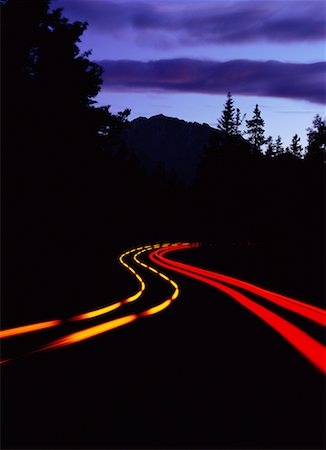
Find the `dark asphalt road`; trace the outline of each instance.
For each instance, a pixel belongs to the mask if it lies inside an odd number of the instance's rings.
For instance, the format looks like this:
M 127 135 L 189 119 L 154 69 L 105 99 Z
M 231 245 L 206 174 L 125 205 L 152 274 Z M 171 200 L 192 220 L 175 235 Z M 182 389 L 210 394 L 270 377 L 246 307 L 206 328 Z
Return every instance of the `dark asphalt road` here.
M 324 422 L 323 396 L 324 392 L 324 377 L 279 335 L 258 318 L 226 295 L 209 286 L 175 273 L 165 272 L 181 285 L 181 297 L 166 310 L 155 316 L 143 318 L 129 325 L 72 346 L 19 359 L 2 367 L 2 448 L 243 448 L 308 449 L 323 448 Z M 143 300 L 135 308 L 156 303 L 170 293 L 169 288 L 164 282 L 140 268 L 149 285 Z M 27 338 L 17 337 L 15 343 L 3 345 L 3 350 L 23 349 L 54 336 L 54 330 L 48 330 Z M 199 266 L 206 251 L 209 268 L 214 264 L 211 249 L 197 249 L 189 258 Z M 305 322 L 304 326 L 320 340 L 318 328 Z M 302 326 L 302 321 L 292 313 L 288 313 L 298 325 Z

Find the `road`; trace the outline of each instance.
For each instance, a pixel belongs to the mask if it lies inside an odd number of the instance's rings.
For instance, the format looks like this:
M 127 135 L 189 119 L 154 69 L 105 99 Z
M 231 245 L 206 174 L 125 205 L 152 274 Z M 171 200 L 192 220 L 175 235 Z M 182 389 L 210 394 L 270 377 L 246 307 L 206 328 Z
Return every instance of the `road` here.
M 119 262 L 134 278 L 138 288 L 128 296 L 71 317 L 24 325 L 1 331 L 3 380 L 6 387 L 3 403 L 3 447 L 129 448 L 141 447 L 154 448 L 189 447 L 194 448 L 323 448 L 323 392 L 326 354 L 322 338 L 326 315 L 323 309 L 233 277 L 182 262 L 179 257 L 200 245 L 196 243 L 167 243 L 143 246 L 128 250 L 119 257 Z M 22 431 L 19 435 L 14 431 L 18 428 Z

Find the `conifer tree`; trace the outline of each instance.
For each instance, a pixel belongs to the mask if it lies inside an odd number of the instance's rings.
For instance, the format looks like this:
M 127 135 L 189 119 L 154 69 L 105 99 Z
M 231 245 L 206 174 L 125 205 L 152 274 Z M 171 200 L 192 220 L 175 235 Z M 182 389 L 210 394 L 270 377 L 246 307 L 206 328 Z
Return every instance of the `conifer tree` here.
M 223 133 L 227 136 L 231 136 L 235 134 L 236 132 L 236 121 L 235 114 L 234 101 L 230 92 L 228 92 L 227 97 L 226 103 L 225 103 L 221 118 L 219 119 L 218 120 L 217 129 Z
M 300 143 L 300 137 L 296 134 L 295 134 L 292 139 L 292 141 L 290 145 L 289 152 L 293 155 L 298 158 L 300 158 L 302 157 L 303 149 Z
M 275 143 L 275 156 L 279 156 L 285 153 L 284 147 L 280 136 L 277 136 Z
M 253 114 L 253 118 L 250 120 L 246 120 L 247 128 L 247 133 L 249 137 L 248 139 L 253 148 L 255 152 L 261 152 L 262 145 L 265 143 L 264 132 L 264 121 L 261 116 L 261 112 L 256 104 Z
M 307 135 L 308 141 L 306 158 L 311 158 L 320 157 L 321 159 L 325 158 L 326 146 L 326 118 L 323 119 L 318 113 L 314 118 L 313 122 L 313 126 L 308 128 L 307 131 L 308 131 Z
M 240 127 L 246 115 L 245 113 L 241 118 L 241 113 L 239 108 L 236 109 L 235 120 L 235 134 L 239 136 L 243 135 L 242 134 L 241 130 L 240 132 Z
M 271 158 L 275 156 L 275 143 L 274 145 L 272 136 L 268 136 L 268 138 L 266 140 L 267 147 L 266 150 L 266 154 L 265 152 L 266 157 L 267 157 Z

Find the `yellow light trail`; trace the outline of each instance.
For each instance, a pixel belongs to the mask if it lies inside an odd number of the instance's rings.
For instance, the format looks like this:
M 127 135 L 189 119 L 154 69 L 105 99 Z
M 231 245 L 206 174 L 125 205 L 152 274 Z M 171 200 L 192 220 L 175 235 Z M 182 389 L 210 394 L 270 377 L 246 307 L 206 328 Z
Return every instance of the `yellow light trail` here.
M 124 258 L 133 253 L 141 251 L 141 252 L 152 249 L 160 248 L 160 244 L 156 244 L 158 247 L 150 245 L 134 248 L 123 253 L 118 259 L 121 264 L 135 276 L 138 281 L 140 286 L 138 291 L 134 294 L 123 300 L 95 310 L 85 313 L 63 320 L 54 320 L 21 326 L 3 330 L 0 330 L 0 339 L 3 339 L 24 334 L 46 329 L 57 326 L 66 321 L 79 321 L 97 317 L 113 311 L 121 307 L 125 303 L 129 303 L 135 301 L 140 298 L 146 288 L 144 281 L 136 271 L 124 261 Z
M 64 321 L 60 320 L 52 320 L 54 321 L 49 321 L 32 324 L 3 330 L 0 331 L 0 339 L 6 338 L 23 334 L 41 330 L 45 329 L 59 325 Z
M 135 248 L 124 253 L 118 258 L 119 262 L 133 274 L 138 281 L 140 286 L 139 290 L 134 294 L 123 300 L 107 306 L 73 317 L 69 320 L 76 321 L 83 320 L 93 318 L 102 315 L 106 314 L 119 308 L 124 304 L 132 302 L 137 300 L 142 295 L 146 288 L 144 280 L 141 277 L 133 268 L 124 261 L 124 258 L 129 255 L 138 251 L 137 255 L 155 247 L 148 245 L 147 246 Z
M 172 285 L 174 289 L 174 292 L 172 296 L 164 302 L 141 313 L 142 316 L 146 316 L 158 313 L 159 312 L 168 307 L 172 302 L 174 300 L 178 297 L 180 291 L 179 287 L 176 282 L 171 279 L 164 274 L 160 272 L 156 269 L 144 263 L 138 259 L 138 254 L 134 255 L 134 260 L 140 265 L 148 270 L 149 270 L 156 274 Z M 163 244 L 162 247 L 166 247 L 169 245 L 167 244 Z M 177 244 L 172 244 L 171 247 L 174 246 L 179 245 Z
M 166 308 L 171 304 L 172 300 L 173 299 L 168 299 L 162 303 L 143 312 L 142 314 L 141 312 L 141 316 L 147 316 L 151 315 L 156 314 L 159 312 L 160 312 Z
M 109 321 L 103 324 L 97 325 L 84 330 L 79 331 L 68 335 L 53 342 L 49 344 L 37 351 L 48 349 L 52 349 L 64 346 L 73 344 L 92 337 L 111 330 L 117 328 L 133 321 L 137 319 L 137 315 L 134 314 L 126 316 L 120 318 Z
M 111 320 L 101 324 L 94 326 L 69 334 L 46 345 L 35 351 L 36 352 L 53 349 L 77 343 L 90 338 L 117 328 L 127 324 L 133 322 L 142 317 L 153 315 L 158 313 L 167 308 L 180 294 L 180 289 L 176 282 L 154 268 L 144 263 L 138 259 L 138 256 L 146 251 L 161 247 L 156 245 L 156 246 L 148 246 L 142 249 L 133 256 L 133 260 L 139 265 L 154 273 L 169 283 L 174 289 L 172 296 L 157 305 L 137 314 L 132 314 L 120 317 L 120 318 Z M 166 243 L 164 247 L 169 246 Z

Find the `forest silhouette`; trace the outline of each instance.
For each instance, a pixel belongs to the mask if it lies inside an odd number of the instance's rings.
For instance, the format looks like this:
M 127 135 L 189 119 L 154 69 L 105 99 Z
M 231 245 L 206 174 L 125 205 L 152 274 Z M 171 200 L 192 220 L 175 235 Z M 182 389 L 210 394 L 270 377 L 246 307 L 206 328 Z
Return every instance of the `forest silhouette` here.
M 106 261 L 128 247 L 148 242 L 184 239 L 217 244 L 227 252 L 231 245 L 263 245 L 266 252 L 272 249 L 271 264 L 278 259 L 289 264 L 293 281 L 309 268 L 320 281 L 323 234 L 323 167 L 326 127 L 325 120 L 317 115 L 308 133 L 308 146 L 304 154 L 297 135 L 293 139 L 290 148 L 284 149 L 280 138 L 264 137 L 264 122 L 257 104 L 251 119 L 246 120 L 247 134 L 240 132 L 244 119 L 229 92 L 217 126 L 218 131 L 203 150 L 195 181 L 189 186 L 183 184 L 175 173 L 167 173 L 162 162 L 150 173 L 144 169 L 142 161 L 129 150 L 120 136 L 128 124 L 129 109 L 113 115 L 108 107 L 97 107 L 95 99 L 101 88 L 102 67 L 90 61 L 91 53 L 81 53 L 77 46 L 88 24 L 68 21 L 61 10 L 51 10 L 49 1 L 27 1 L 9 0 L 1 3 L 2 53 L 2 216 L 4 290 L 3 327 L 27 321 L 29 313 L 35 321 L 35 308 L 21 307 L 27 296 L 37 307 L 37 313 L 44 319 L 51 317 L 62 307 L 67 315 L 76 308 L 76 288 L 79 306 L 87 305 L 90 296 L 100 299 L 107 284 Z M 316 297 L 320 295 L 320 286 L 316 286 Z

